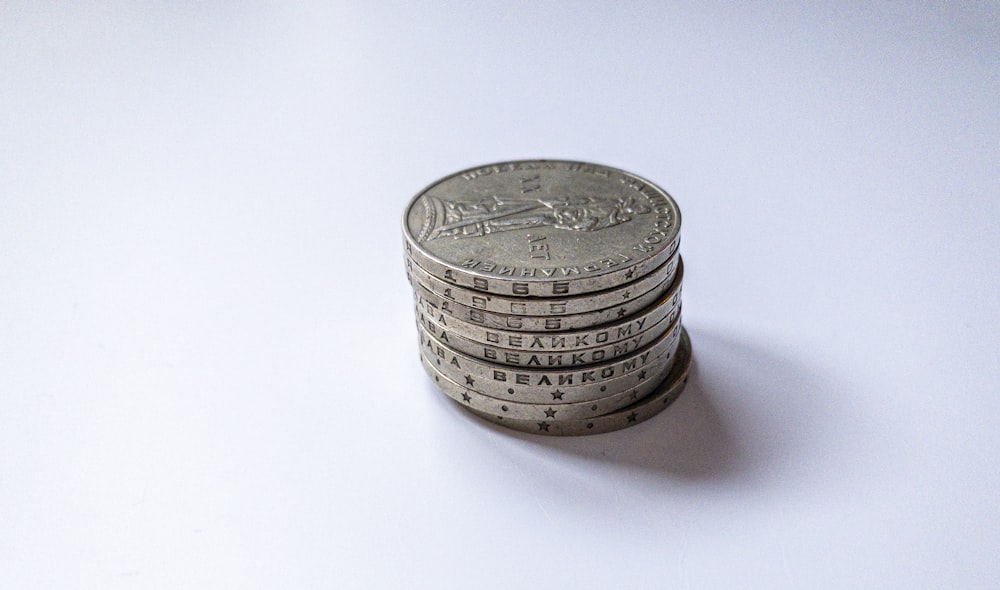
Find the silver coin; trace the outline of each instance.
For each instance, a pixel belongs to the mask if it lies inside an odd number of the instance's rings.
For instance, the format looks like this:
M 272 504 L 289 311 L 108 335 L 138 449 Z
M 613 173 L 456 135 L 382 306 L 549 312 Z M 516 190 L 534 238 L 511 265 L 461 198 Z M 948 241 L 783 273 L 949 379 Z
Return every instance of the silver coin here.
M 548 298 L 508 297 L 465 288 L 438 279 L 407 257 L 405 262 L 407 270 L 414 279 L 432 292 L 444 298 L 471 308 L 504 314 L 528 316 L 562 316 L 582 313 L 613 307 L 650 291 L 664 283 L 672 283 L 679 255 L 675 254 L 660 267 L 640 279 L 609 290 L 561 298 Z
M 444 298 L 432 292 L 410 276 L 413 291 L 423 301 L 418 301 L 418 307 L 434 306 L 443 313 L 456 317 L 462 321 L 493 329 L 530 332 L 561 331 L 591 328 L 604 324 L 622 320 L 637 313 L 658 300 L 670 289 L 670 285 L 666 283 L 659 285 L 649 292 L 639 295 L 612 308 L 600 309 L 589 312 L 562 316 L 528 316 L 504 314 L 472 308 Z
M 506 366 L 484 361 L 456 351 L 438 341 L 417 324 L 421 355 L 432 360 L 435 368 L 454 381 L 465 385 L 487 396 L 524 403 L 548 403 L 557 399 L 565 403 L 599 399 L 615 392 L 627 389 L 644 380 L 657 365 L 671 362 L 679 340 L 680 320 L 660 338 L 633 353 L 608 362 L 587 366 L 541 369 L 533 369 Z
M 623 341 L 670 316 L 670 323 L 680 311 L 683 277 L 683 260 L 679 260 L 678 268 L 672 285 L 662 298 L 643 310 L 614 322 L 596 327 L 560 332 L 530 332 L 495 329 L 464 321 L 444 311 L 436 304 L 420 296 L 418 291 L 413 294 L 418 313 L 418 320 L 423 321 L 427 318 L 438 326 L 472 341 L 507 349 L 544 352 L 577 350 Z
M 605 397 L 589 401 L 562 403 L 557 400 L 547 404 L 531 404 L 499 399 L 483 395 L 473 388 L 460 385 L 436 369 L 432 361 L 422 354 L 422 363 L 427 373 L 447 396 L 473 410 L 504 417 L 538 421 L 555 421 L 591 418 L 607 414 L 640 401 L 656 389 L 672 368 L 670 364 L 662 364 L 650 369 L 646 379 L 636 383 L 624 390 L 612 392 Z
M 685 330 L 676 354 L 676 360 L 670 372 L 656 391 L 635 404 L 605 415 L 593 418 L 560 420 L 531 420 L 512 418 L 467 408 L 479 417 L 499 425 L 516 430 L 535 434 L 565 436 L 572 436 L 605 433 L 629 427 L 649 419 L 663 410 L 681 394 L 687 382 L 687 376 L 691 363 L 691 343 Z
M 473 341 L 434 322 L 430 315 L 415 309 L 418 322 L 425 330 L 439 341 L 458 351 L 483 360 L 511 366 L 536 367 L 545 367 L 587 365 L 609 360 L 634 352 L 649 342 L 661 336 L 673 323 L 680 313 L 680 306 L 673 312 L 655 324 L 615 342 L 571 350 L 552 350 L 548 351 L 516 349 L 509 349 Z
M 444 281 L 485 292 L 513 296 L 557 297 L 606 290 L 640 278 L 662 265 L 678 249 L 681 219 L 677 205 L 667 193 L 647 180 L 618 169 L 581 162 L 536 160 L 498 163 L 465 170 L 439 180 L 416 195 L 405 210 L 402 221 L 405 252 L 423 268 Z

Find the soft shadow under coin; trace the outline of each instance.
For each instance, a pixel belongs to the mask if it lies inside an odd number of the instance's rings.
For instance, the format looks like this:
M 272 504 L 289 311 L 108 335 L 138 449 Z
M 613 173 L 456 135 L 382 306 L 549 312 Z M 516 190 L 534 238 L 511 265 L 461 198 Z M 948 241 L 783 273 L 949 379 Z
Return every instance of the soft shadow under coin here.
M 694 359 L 687 386 L 679 399 L 657 416 L 632 428 L 601 435 L 566 438 L 535 436 L 513 431 L 470 417 L 488 428 L 524 442 L 540 451 L 546 449 L 588 461 L 616 465 L 674 479 L 713 479 L 765 477 L 781 469 L 781 464 L 812 445 L 804 437 L 821 435 L 821 405 L 833 398 L 822 379 L 793 359 L 785 358 L 761 344 L 741 341 L 721 333 L 689 328 L 694 346 Z

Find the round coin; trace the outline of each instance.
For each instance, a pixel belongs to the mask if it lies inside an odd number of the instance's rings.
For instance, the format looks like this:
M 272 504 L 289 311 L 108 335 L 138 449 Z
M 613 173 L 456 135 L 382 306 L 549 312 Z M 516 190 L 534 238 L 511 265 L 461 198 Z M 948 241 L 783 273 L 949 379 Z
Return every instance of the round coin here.
M 624 390 L 616 391 L 605 397 L 595 400 L 566 403 L 562 403 L 557 400 L 547 404 L 532 404 L 494 398 L 482 394 L 470 387 L 460 385 L 435 368 L 431 360 L 422 355 L 422 363 L 425 370 L 443 392 L 454 400 L 473 410 L 508 418 L 544 421 L 591 418 L 607 414 L 640 401 L 656 389 L 671 369 L 671 365 L 662 365 L 651 371 L 646 379 Z
M 685 330 L 682 335 L 676 355 L 676 360 L 670 372 L 656 391 L 635 404 L 596 418 L 559 420 L 531 420 L 511 418 L 467 408 L 479 417 L 499 425 L 516 430 L 530 433 L 546 435 L 572 436 L 605 433 L 618 430 L 632 426 L 648 419 L 662 411 L 680 395 L 687 382 L 687 376 L 691 363 L 691 344 Z
M 680 335 L 680 319 L 664 335 L 633 353 L 607 362 L 584 366 L 540 369 L 505 366 L 478 359 L 456 351 L 432 337 L 417 324 L 421 355 L 432 360 L 435 368 L 455 382 L 464 384 L 487 396 L 525 403 L 548 403 L 554 400 L 561 400 L 565 403 L 599 399 L 617 391 L 622 391 L 644 380 L 662 363 L 672 363 Z
M 427 318 L 437 325 L 472 341 L 507 349 L 544 352 L 578 350 L 622 341 L 669 317 L 671 324 L 680 310 L 684 267 L 681 259 L 672 285 L 660 300 L 633 315 L 596 327 L 560 332 L 530 332 L 496 329 L 464 321 L 442 310 L 437 304 L 420 296 L 419 291 L 414 291 L 414 300 L 418 310 L 418 321 L 424 322 Z
M 541 367 L 571 366 L 592 364 L 616 358 L 633 352 L 662 335 L 673 323 L 681 311 L 679 306 L 671 314 L 645 329 L 613 342 L 579 349 L 542 351 L 534 349 L 510 349 L 476 342 L 450 330 L 445 326 L 439 325 L 427 314 L 422 313 L 419 308 L 415 309 L 418 322 L 425 330 L 439 341 L 458 351 L 477 358 L 510 366 Z M 540 340 L 551 339 L 553 335 L 544 335 Z
M 432 292 L 426 287 L 408 275 L 416 296 L 426 301 L 417 301 L 420 307 L 432 306 L 444 313 L 457 318 L 462 321 L 482 326 L 487 328 L 529 332 L 560 331 L 590 328 L 626 318 L 642 310 L 659 299 L 670 289 L 670 285 L 666 283 L 659 285 L 649 292 L 636 296 L 613 307 L 582 313 L 560 316 L 532 316 L 512 315 L 472 308 L 444 298 Z
M 678 248 L 681 219 L 677 204 L 665 191 L 643 178 L 615 168 L 580 162 L 547 160 L 505 162 L 467 169 L 439 180 L 416 195 L 405 210 L 402 221 L 405 253 L 424 269 L 448 283 L 489 293 L 516 296 L 559 297 L 605 290 L 641 278 L 666 262 Z
M 555 298 L 508 297 L 460 287 L 438 279 L 410 259 L 406 258 L 406 267 L 411 276 L 433 293 L 467 307 L 503 314 L 541 316 L 560 316 L 584 313 L 595 310 L 613 307 L 648 292 L 665 283 L 671 283 L 676 271 L 679 254 L 675 254 L 661 266 L 640 279 L 612 289 L 569 297 Z

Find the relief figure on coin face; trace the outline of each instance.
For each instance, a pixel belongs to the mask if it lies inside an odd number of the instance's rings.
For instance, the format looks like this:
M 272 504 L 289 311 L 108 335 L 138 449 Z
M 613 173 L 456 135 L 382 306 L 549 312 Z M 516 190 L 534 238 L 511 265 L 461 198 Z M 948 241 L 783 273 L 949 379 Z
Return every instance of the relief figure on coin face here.
M 424 195 L 425 220 L 417 241 L 431 240 L 445 237 L 458 238 L 480 237 L 490 233 L 547 226 L 570 231 L 595 231 L 631 221 L 635 215 L 650 213 L 651 208 L 630 195 L 624 198 L 614 197 L 580 196 L 557 198 L 505 199 L 495 196 L 478 201 L 447 200 Z

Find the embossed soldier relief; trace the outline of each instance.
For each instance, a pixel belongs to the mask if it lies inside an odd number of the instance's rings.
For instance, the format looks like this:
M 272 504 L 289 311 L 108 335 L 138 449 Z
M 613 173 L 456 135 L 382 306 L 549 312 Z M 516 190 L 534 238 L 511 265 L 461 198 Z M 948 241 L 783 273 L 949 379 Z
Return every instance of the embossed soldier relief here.
M 573 231 L 595 231 L 631 221 L 634 215 L 651 213 L 650 206 L 639 201 L 632 195 L 617 199 L 597 196 L 573 196 L 562 198 L 504 199 L 494 194 L 482 201 L 445 200 L 427 194 L 422 198 L 425 214 L 425 223 L 416 241 L 420 242 L 447 237 L 457 238 L 478 237 L 502 231 L 527 230 L 544 226 Z M 533 259 L 549 260 L 544 237 L 528 236 L 529 246 Z M 532 190 L 540 190 L 540 184 L 534 184 Z M 540 177 L 534 176 L 532 182 Z
M 430 185 L 412 199 L 402 217 L 407 277 L 413 289 L 420 356 L 425 369 L 444 394 L 482 418 L 514 429 L 551 435 L 594 434 L 631 426 L 659 412 L 682 392 L 691 358 L 691 344 L 680 322 L 682 265 L 679 255 L 680 212 L 672 198 L 655 184 L 622 170 L 583 162 L 536 160 L 499 163 L 458 172 Z

